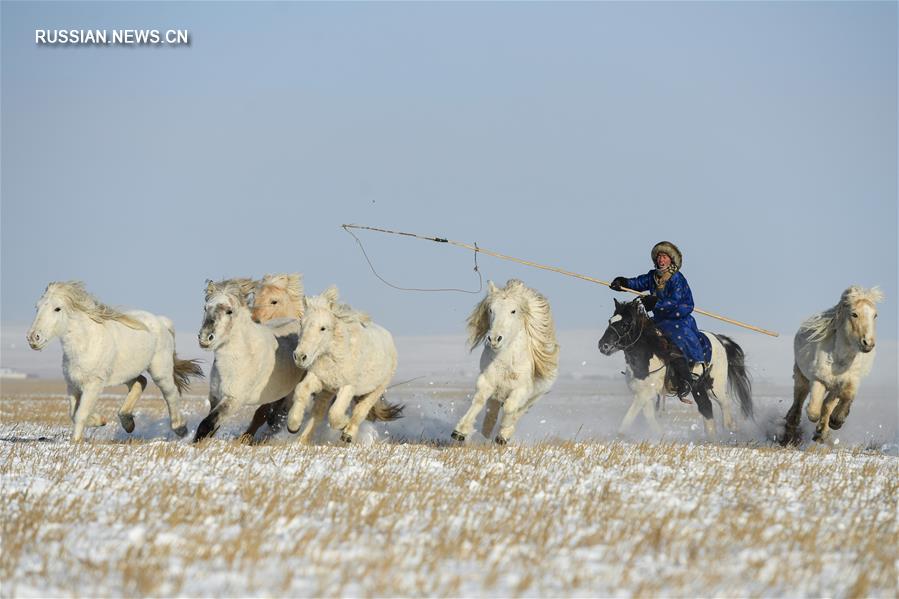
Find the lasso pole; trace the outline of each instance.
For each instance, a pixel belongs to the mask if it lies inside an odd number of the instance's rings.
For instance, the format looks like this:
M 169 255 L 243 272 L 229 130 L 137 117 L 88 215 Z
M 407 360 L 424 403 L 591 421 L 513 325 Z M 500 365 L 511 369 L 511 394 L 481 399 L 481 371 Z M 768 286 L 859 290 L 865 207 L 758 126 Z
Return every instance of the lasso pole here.
M 412 233 L 396 231 L 381 228 L 352 224 L 343 224 L 342 228 L 346 230 L 351 229 L 365 230 L 414 238 L 452 245 L 535 268 L 554 272 L 608 287 L 612 286 L 609 282 L 582 274 L 556 267 L 541 264 L 507 255 L 477 246 L 440 237 L 431 237 Z M 738 326 L 773 337 L 778 337 L 779 333 L 765 329 L 697 308 L 694 308 L 694 312 Z M 620 289 L 636 295 L 644 295 L 640 292 L 623 287 Z

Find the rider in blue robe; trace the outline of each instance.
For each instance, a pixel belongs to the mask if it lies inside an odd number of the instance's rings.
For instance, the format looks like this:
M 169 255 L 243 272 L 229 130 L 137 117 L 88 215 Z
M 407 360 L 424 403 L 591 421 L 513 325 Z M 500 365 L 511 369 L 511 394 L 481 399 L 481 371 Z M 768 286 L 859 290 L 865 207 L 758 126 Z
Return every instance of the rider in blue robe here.
M 692 315 L 694 304 L 691 290 L 685 276 L 679 271 L 682 264 L 682 253 L 672 242 L 663 241 L 652 247 L 651 256 L 656 268 L 646 274 L 632 278 L 616 277 L 611 284 L 611 289 L 618 290 L 624 287 L 637 291 L 648 291 L 658 299 L 653 308 L 653 320 L 657 326 L 678 348 L 684 357 L 679 359 L 672 360 L 670 364 L 673 368 L 679 380 L 678 395 L 682 396 L 687 393 L 692 379 L 687 362 L 698 362 L 709 363 L 711 359 L 711 345 L 707 337 L 700 332 Z

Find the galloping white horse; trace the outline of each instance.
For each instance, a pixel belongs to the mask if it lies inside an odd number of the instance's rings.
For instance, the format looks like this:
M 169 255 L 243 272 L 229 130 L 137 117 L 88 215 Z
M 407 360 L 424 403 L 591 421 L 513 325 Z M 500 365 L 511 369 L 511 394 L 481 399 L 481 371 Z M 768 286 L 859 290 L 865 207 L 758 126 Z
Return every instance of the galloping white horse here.
M 870 372 L 875 355 L 877 303 L 883 300 L 883 293 L 876 287 L 869 289 L 853 286 L 845 290 L 836 306 L 811 317 L 802 323 L 794 339 L 794 402 L 786 417 L 784 444 L 801 442 L 800 421 L 802 406 L 807 395 L 811 397 L 807 410 L 808 419 L 817 423 L 814 440 L 827 441 L 831 429 L 839 429 L 844 423 L 856 394 L 860 380 Z
M 36 305 L 37 313 L 27 335 L 27 340 L 32 349 L 41 350 L 55 337 L 60 337 L 63 350 L 63 372 L 68 385 L 69 413 L 74 423 L 73 441 L 82 441 L 85 426 L 102 426 L 105 422 L 100 415 L 91 413 L 100 393 L 106 386 L 128 384 L 129 391 L 119 411 L 120 422 L 128 433 L 134 430 L 133 409 L 148 381 L 141 373 L 146 370 L 160 389 L 167 404 L 172 431 L 183 437 L 187 431 L 181 411 L 181 392 L 189 387 L 189 377 L 203 377 L 196 361 L 178 359 L 176 355 L 173 323 L 168 318 L 141 311 L 121 312 L 99 302 L 86 291 L 82 282 L 51 282 Z
M 397 366 L 397 353 L 391 334 L 385 329 L 371 321 L 369 316 L 338 302 L 338 289 L 332 286 L 319 296 L 303 297 L 304 309 L 300 339 L 294 354 L 296 364 L 307 371 L 306 376 L 297 388 L 288 417 L 288 430 L 293 433 L 298 431 L 312 394 L 316 395 L 310 419 L 302 435 L 307 436 L 323 417 L 335 393 L 336 398 L 328 413 L 329 423 L 332 429 L 342 431 L 341 438 L 344 442 L 352 442 L 358 431 L 359 426 L 382 396 L 394 374 Z M 385 411 L 392 419 L 399 416 L 401 407 L 387 405 Z M 354 408 L 351 417 L 347 418 L 346 411 L 354 396 L 363 396 Z
M 510 439 L 520 418 L 552 385 L 557 377 L 559 345 L 556 341 L 554 324 L 549 304 L 545 297 L 516 279 L 510 279 L 502 289 L 496 287 L 492 281 L 488 281 L 488 293 L 477 305 L 468 319 L 469 340 L 472 351 L 486 339 L 480 362 L 481 373 L 477 379 L 475 396 L 469 409 L 457 424 L 451 435 L 454 440 L 462 441 L 473 432 L 475 419 L 487 402 L 487 409 L 482 428 L 483 435 L 489 439 L 495 427 L 500 407 L 504 407 L 504 415 L 495 442 L 502 445 Z
M 199 425 L 194 442 L 216 433 L 222 419 L 241 406 L 273 402 L 291 393 L 303 377 L 304 372 L 295 366 L 292 355 L 298 339 L 298 326 L 294 325 L 293 330 L 277 331 L 268 326 L 254 322 L 246 302 L 246 287 L 236 284 L 220 285 L 209 281 L 207 285 L 207 300 L 204 307 L 205 318 L 198 335 L 200 347 L 216 352 L 210 380 L 210 412 Z

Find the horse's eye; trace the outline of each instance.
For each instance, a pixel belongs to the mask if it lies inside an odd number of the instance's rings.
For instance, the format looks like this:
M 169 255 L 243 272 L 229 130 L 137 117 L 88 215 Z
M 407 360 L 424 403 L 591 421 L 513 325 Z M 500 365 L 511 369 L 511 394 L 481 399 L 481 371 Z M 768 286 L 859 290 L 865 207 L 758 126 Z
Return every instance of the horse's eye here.
M 227 310 L 226 313 L 227 315 L 231 315 L 232 314 L 232 310 Z
M 852 315 L 853 318 L 858 318 L 858 314 L 855 312 L 853 312 Z
M 271 303 L 273 305 L 275 305 L 279 302 L 276 300 L 272 300 Z
M 60 312 L 61 311 L 61 307 L 57 307 L 53 310 L 56 312 Z
M 326 327 L 322 326 L 320 329 L 320 331 L 324 332 L 326 329 Z
M 516 311 L 514 308 L 511 312 L 511 314 L 515 314 L 516 312 Z

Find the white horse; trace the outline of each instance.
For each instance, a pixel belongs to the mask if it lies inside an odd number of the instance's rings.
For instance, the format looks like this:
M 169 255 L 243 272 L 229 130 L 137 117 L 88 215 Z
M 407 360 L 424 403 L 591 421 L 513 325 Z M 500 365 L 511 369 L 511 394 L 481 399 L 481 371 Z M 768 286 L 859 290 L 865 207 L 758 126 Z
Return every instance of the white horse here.
M 177 359 L 173 324 L 168 318 L 141 311 L 121 312 L 99 302 L 86 291 L 82 282 L 51 282 L 36 305 L 37 313 L 26 337 L 32 349 L 41 350 L 55 337 L 60 337 L 63 350 L 63 373 L 68 385 L 69 412 L 74 424 L 73 441 L 81 441 L 86 426 L 103 426 L 105 422 L 100 415 L 92 412 L 100 392 L 107 386 L 127 384 L 129 391 L 119 411 L 120 423 L 129 434 L 134 430 L 133 409 L 148 381 L 141 373 L 147 371 L 161 391 L 167 404 L 172 431 L 183 437 L 187 431 L 181 411 L 181 392 L 189 387 L 189 377 L 203 377 L 197 361 Z
M 556 340 L 554 323 L 549 304 L 545 297 L 516 279 L 510 279 L 504 288 L 497 288 L 492 281 L 488 281 L 488 293 L 476 306 L 467 321 L 469 337 L 472 351 L 486 339 L 480 362 L 481 372 L 477 380 L 475 396 L 469 409 L 457 424 L 451 435 L 454 440 L 462 441 L 473 432 L 475 420 L 487 402 L 487 409 L 482 428 L 483 435 L 489 439 L 495 427 L 500 407 L 505 410 L 495 442 L 502 445 L 510 439 L 518 421 L 539 398 L 549 390 L 557 377 L 559 346 Z
M 786 417 L 784 443 L 799 443 L 801 439 L 800 422 L 802 406 L 807 395 L 811 397 L 807 410 L 808 419 L 817 423 L 814 440 L 827 441 L 831 429 L 840 429 L 848 414 L 861 380 L 870 372 L 875 356 L 877 303 L 883 300 L 883 294 L 878 287 L 867 289 L 853 285 L 844 291 L 837 305 L 806 320 L 800 327 L 794 339 L 794 402 Z
M 643 304 L 644 295 L 629 302 L 615 301 L 615 310 L 599 343 L 599 350 L 608 357 L 622 349 L 625 355 L 627 384 L 633 395 L 633 400 L 618 429 L 619 436 L 625 434 L 640 410 L 656 435 L 663 432 L 655 419 L 655 408 L 659 394 L 666 394 L 669 390 L 666 383 L 668 362 L 677 348 L 658 329 L 649 317 Z M 743 413 L 748 418 L 753 418 L 753 406 L 751 396 L 751 383 L 745 365 L 745 358 L 742 348 L 728 337 L 701 331 L 710 341 L 712 352 L 708 371 L 693 388 L 692 393 L 704 422 L 707 438 L 715 438 L 716 432 L 711 400 L 715 400 L 722 412 L 724 427 L 733 432 L 736 427 L 730 404 L 730 396 L 739 403 Z M 694 366 L 694 374 L 702 375 L 701 363 Z
M 226 282 L 223 286 L 207 281 L 207 300 L 204 307 L 204 321 L 198 335 L 200 347 L 216 352 L 210 379 L 210 412 L 199 425 L 194 441 L 213 435 L 220 425 L 221 420 L 242 406 L 270 403 L 292 393 L 305 374 L 294 363 L 292 355 L 298 339 L 298 323 L 287 324 L 279 330 L 253 321 L 246 299 L 246 286 Z
M 306 376 L 297 388 L 288 417 L 288 430 L 293 433 L 298 431 L 310 399 L 316 395 L 312 413 L 303 434 L 307 435 L 323 417 L 332 398 L 337 396 L 327 413 L 331 429 L 342 431 L 341 438 L 344 442 L 352 442 L 358 431 L 359 426 L 382 396 L 394 374 L 397 366 L 397 352 L 391 335 L 387 330 L 376 324 L 366 315 L 338 302 L 338 289 L 332 286 L 319 296 L 304 297 L 301 335 L 294 356 L 297 366 L 307 371 Z M 350 418 L 346 416 L 347 409 L 354 396 L 361 396 Z M 389 406 L 386 411 L 396 418 L 402 408 Z

